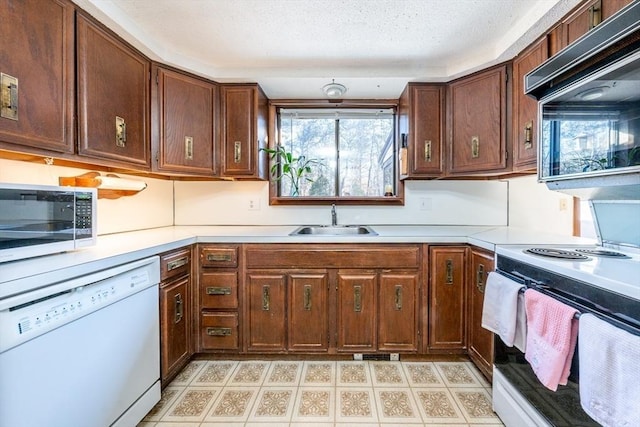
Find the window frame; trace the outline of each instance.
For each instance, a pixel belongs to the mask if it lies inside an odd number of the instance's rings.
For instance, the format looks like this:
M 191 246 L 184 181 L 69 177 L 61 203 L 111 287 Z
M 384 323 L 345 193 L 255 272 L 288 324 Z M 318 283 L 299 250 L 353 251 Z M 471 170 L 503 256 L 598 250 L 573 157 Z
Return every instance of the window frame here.
M 404 183 L 399 174 L 398 110 L 398 100 L 347 100 L 335 101 L 323 99 L 321 100 L 270 100 L 269 105 L 269 130 L 268 141 L 269 148 L 274 148 L 278 140 L 277 112 L 279 108 L 293 109 L 298 108 L 325 108 L 329 109 L 340 108 L 391 108 L 395 109 L 394 130 L 394 145 L 393 149 L 395 189 L 396 193 L 394 196 L 365 197 L 343 196 L 322 197 L 298 196 L 278 196 L 278 182 L 269 175 L 269 205 L 347 205 L 398 206 L 404 205 Z M 269 170 L 272 165 L 269 160 Z

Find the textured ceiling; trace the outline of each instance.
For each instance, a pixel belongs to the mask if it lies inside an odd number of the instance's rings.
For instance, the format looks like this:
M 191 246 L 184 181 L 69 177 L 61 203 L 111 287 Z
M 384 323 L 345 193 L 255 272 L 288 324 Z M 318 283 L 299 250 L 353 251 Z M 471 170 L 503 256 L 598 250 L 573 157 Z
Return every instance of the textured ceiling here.
M 344 98 L 397 98 L 408 81 L 444 81 L 510 58 L 545 31 L 580 0 L 74 0 L 82 7 L 153 59 L 223 82 L 259 82 L 269 98 L 323 98 L 322 86 L 333 79 L 349 88 Z

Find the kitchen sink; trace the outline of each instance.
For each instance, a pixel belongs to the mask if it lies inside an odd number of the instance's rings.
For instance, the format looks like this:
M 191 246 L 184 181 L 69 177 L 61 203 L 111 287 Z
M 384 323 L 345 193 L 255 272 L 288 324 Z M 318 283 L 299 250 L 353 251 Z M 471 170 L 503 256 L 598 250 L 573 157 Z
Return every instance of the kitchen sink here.
M 313 226 L 302 226 L 290 233 L 291 236 L 310 235 L 337 236 L 354 235 L 374 236 L 378 234 L 374 230 L 367 226 L 357 225 L 329 226 L 325 225 L 317 225 Z

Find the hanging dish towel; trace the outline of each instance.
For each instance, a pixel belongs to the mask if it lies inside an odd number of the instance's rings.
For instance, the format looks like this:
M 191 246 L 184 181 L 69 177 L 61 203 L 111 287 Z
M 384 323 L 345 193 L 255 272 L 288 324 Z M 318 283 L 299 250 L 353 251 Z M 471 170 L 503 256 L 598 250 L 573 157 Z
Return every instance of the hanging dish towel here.
M 520 350 L 521 352 L 525 353 L 526 349 L 527 323 L 526 325 L 526 313 L 524 296 L 524 292 L 518 292 L 517 303 L 516 330 L 514 340 L 514 346 Z
M 603 426 L 640 426 L 640 372 L 637 368 L 637 364 L 640 359 L 640 337 L 627 332 L 608 323 L 591 314 L 580 315 L 579 327 L 580 398 L 582 406 L 586 413 Z
M 543 385 L 553 391 L 557 390 L 558 385 L 566 385 L 570 371 L 571 362 L 577 341 L 578 323 L 574 316 L 577 310 L 537 291 L 528 288 L 525 292 L 525 303 L 527 323 L 527 333 L 525 359 L 529 362 L 534 372 Z
M 518 293 L 524 286 L 496 272 L 490 272 L 488 276 L 485 291 L 483 305 L 482 320 L 481 324 L 483 328 L 487 329 L 499 335 L 503 342 L 508 346 L 513 346 L 516 334 Z

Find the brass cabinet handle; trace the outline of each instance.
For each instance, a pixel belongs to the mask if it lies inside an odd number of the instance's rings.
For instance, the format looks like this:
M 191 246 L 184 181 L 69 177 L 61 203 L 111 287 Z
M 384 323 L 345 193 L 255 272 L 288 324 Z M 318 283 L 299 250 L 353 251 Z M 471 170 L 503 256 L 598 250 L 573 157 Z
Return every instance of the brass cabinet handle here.
M 232 334 L 232 330 L 231 328 L 219 327 L 206 327 L 206 332 L 208 336 L 231 336 Z
M 402 310 L 402 285 L 396 285 L 395 288 L 395 310 L 399 311 Z
M 471 139 L 471 154 L 472 158 L 478 158 L 479 156 L 479 137 L 477 136 L 472 136 Z
M 193 158 L 193 137 L 189 136 L 185 136 L 185 160 L 192 160 Z
M 601 1 L 599 1 L 589 8 L 589 29 L 592 29 L 598 25 L 602 22 L 602 12 Z
M 183 316 L 183 302 L 181 293 L 179 293 L 174 296 L 174 308 L 175 314 L 174 323 L 178 323 L 182 320 Z
M 453 262 L 451 259 L 447 259 L 449 260 L 446 260 L 446 276 L 445 283 L 448 285 L 453 285 Z
M 241 153 L 242 143 L 239 141 L 235 141 L 234 144 L 234 162 L 236 163 L 240 163 L 241 161 Z
M 360 285 L 355 285 L 354 288 L 354 311 L 357 312 L 361 312 L 362 310 L 362 286 Z
M 262 291 L 262 310 L 265 311 L 269 311 L 270 309 L 270 287 L 266 285 L 264 285 Z
M 188 257 L 184 257 L 167 263 L 167 271 L 171 271 L 181 267 L 187 264 L 189 260 Z
M 531 149 L 533 146 L 532 133 L 533 135 L 533 121 L 530 121 L 525 124 L 524 131 L 524 148 L 527 149 Z
M 478 290 L 480 293 L 484 293 L 485 285 L 485 268 L 483 264 L 479 264 L 478 267 L 476 277 L 476 282 L 477 280 L 476 286 Z
M 231 295 L 231 288 L 229 287 L 207 287 L 206 290 L 207 295 Z
M 232 258 L 230 254 L 217 254 L 213 253 L 215 254 L 207 254 L 207 258 L 206 256 L 207 261 L 220 262 L 228 262 L 232 260 Z
M 115 137 L 116 141 L 115 142 L 117 147 L 125 147 L 127 138 L 126 133 L 126 124 L 125 119 L 118 116 L 116 116 L 115 119 L 116 132 Z
M 303 300 L 303 308 L 306 312 L 311 310 L 311 285 L 304 285 Z
M 431 162 L 432 158 L 432 141 L 430 140 L 425 140 L 424 154 L 424 158 L 425 162 Z

